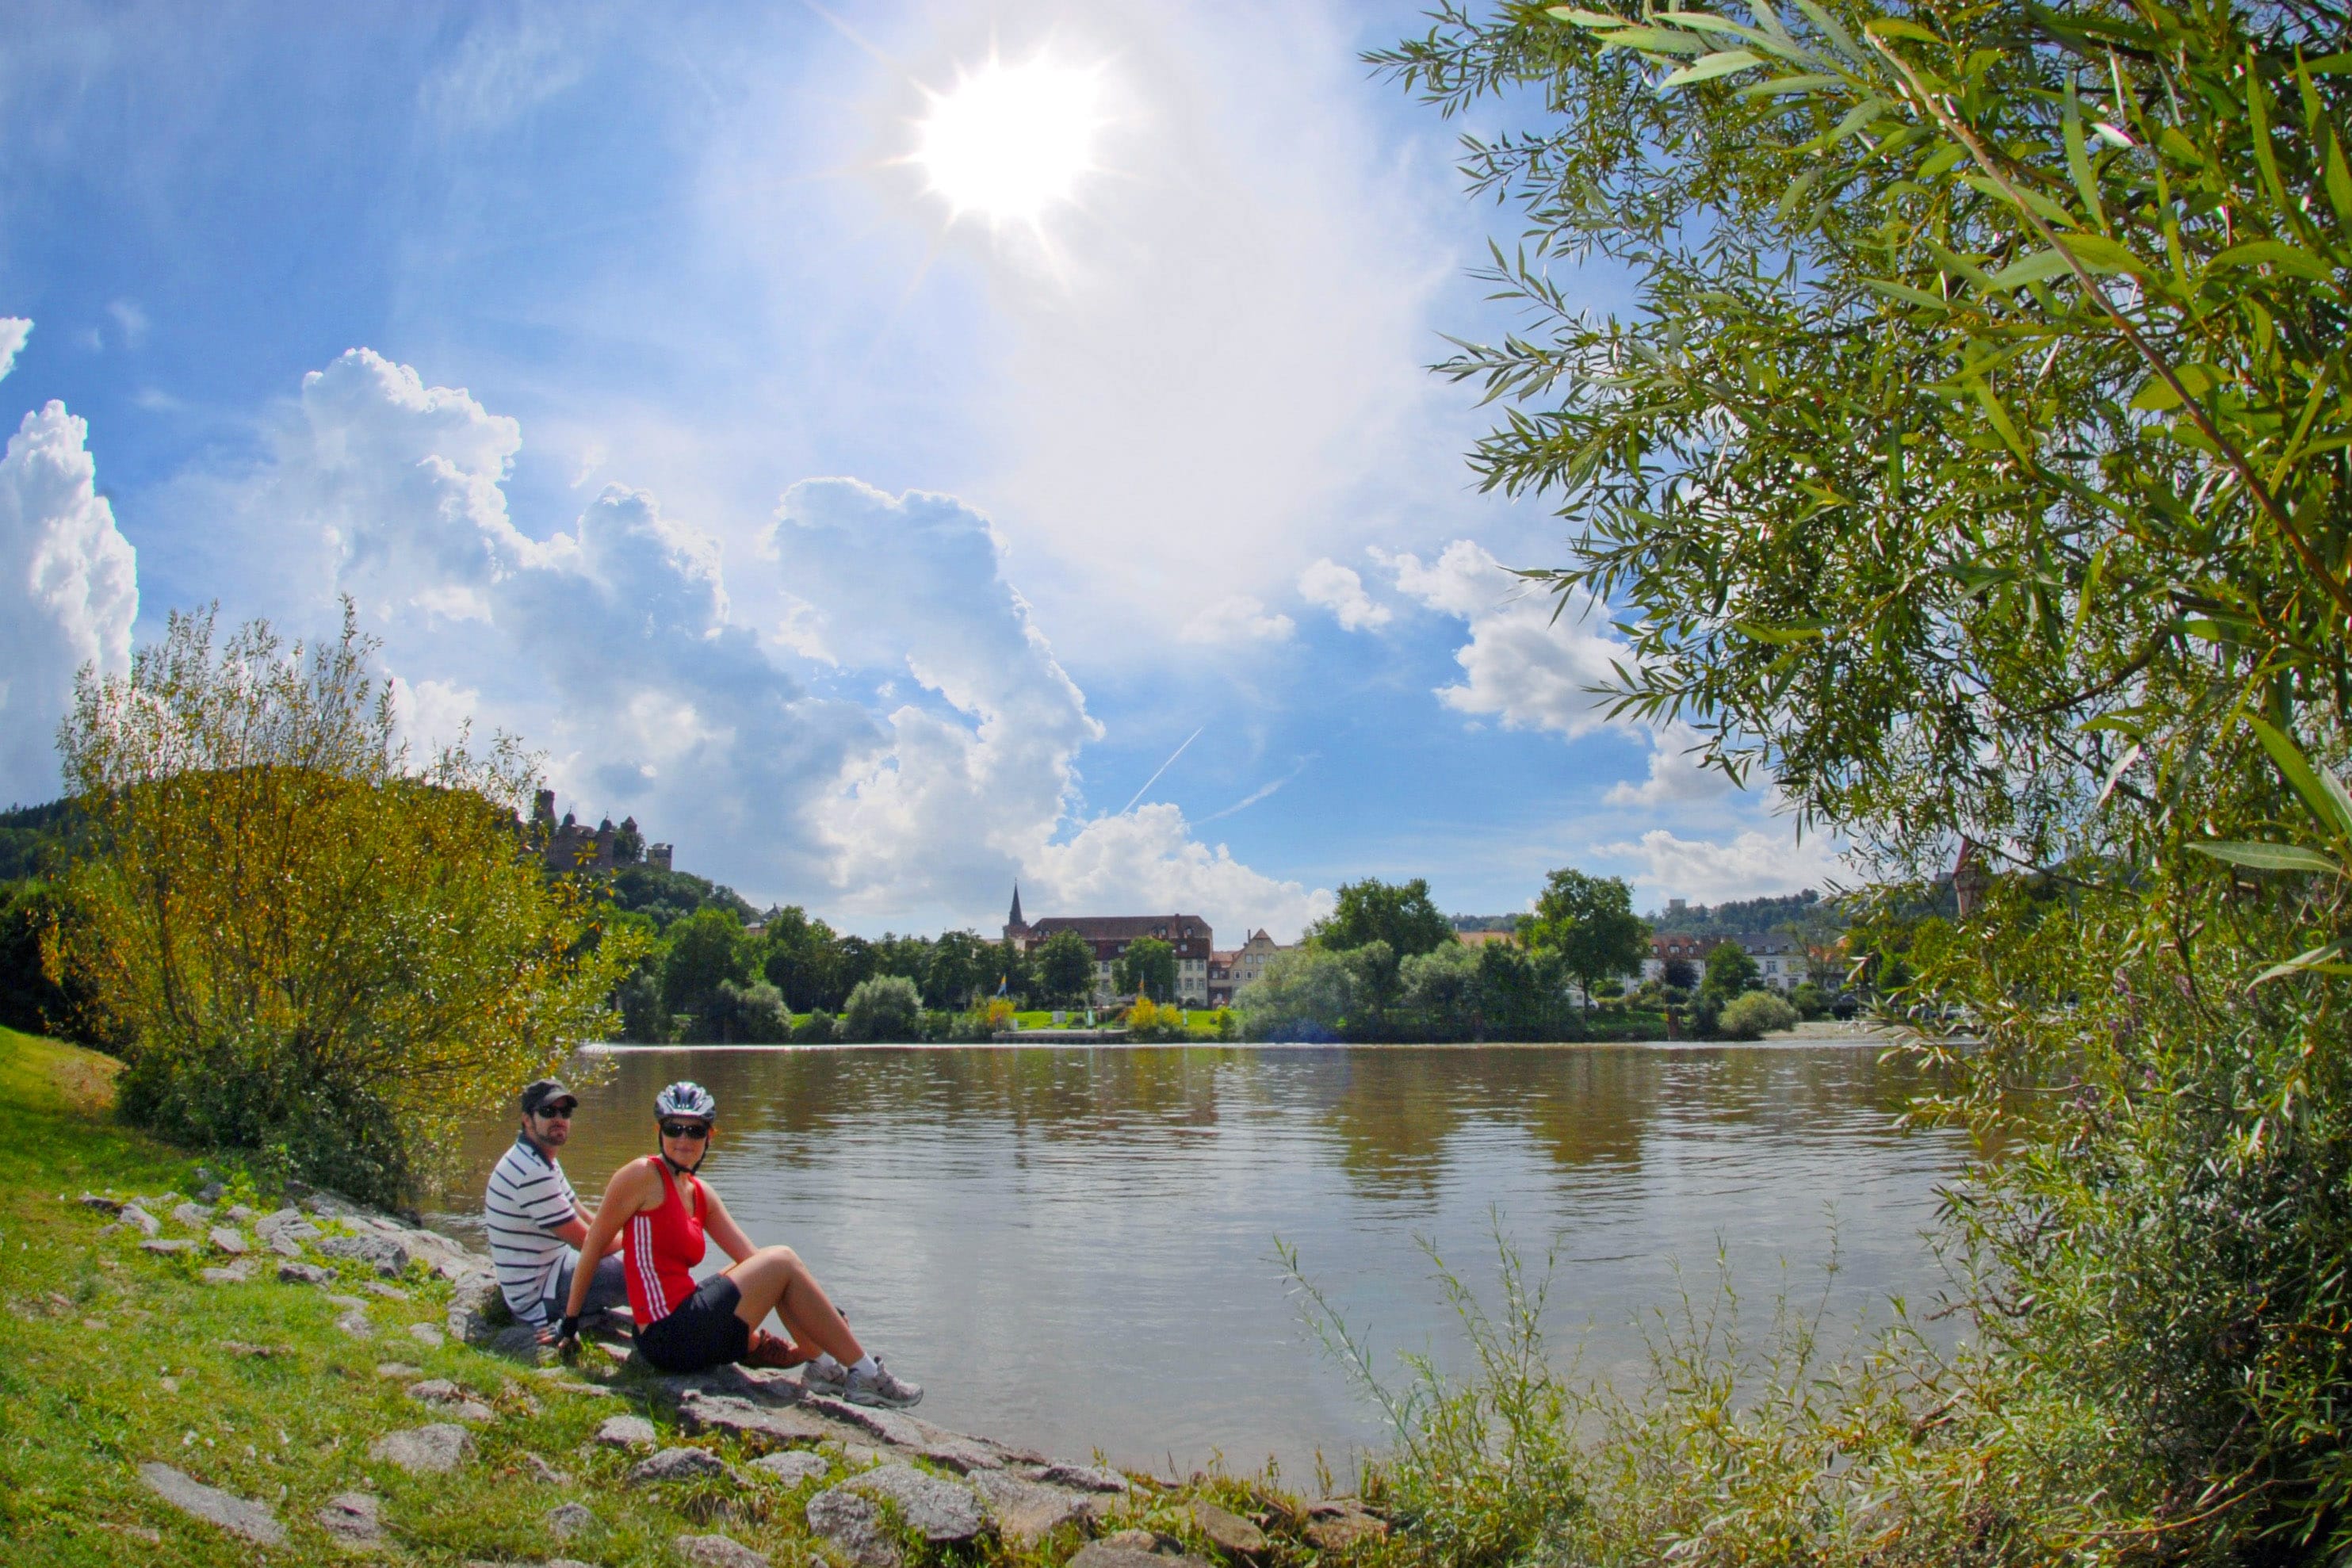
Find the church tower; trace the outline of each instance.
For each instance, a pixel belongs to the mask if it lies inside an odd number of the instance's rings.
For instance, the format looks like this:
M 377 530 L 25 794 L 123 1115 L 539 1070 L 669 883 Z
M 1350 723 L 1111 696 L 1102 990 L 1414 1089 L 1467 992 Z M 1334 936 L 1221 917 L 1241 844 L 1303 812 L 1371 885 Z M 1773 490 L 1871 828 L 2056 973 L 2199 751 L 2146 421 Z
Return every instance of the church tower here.
M 1019 950 L 1024 950 L 1030 929 L 1024 918 L 1017 882 L 1013 889 L 1010 911 L 1004 930 L 1004 940 Z

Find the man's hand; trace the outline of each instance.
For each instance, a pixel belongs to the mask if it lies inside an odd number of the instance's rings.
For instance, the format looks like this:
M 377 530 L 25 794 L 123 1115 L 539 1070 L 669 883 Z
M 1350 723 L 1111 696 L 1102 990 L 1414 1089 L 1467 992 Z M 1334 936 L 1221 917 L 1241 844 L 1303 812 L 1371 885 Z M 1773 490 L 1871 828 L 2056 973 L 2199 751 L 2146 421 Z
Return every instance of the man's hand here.
M 539 1343 L 553 1346 L 559 1355 L 568 1358 L 578 1352 L 580 1338 L 580 1317 L 576 1315 L 565 1315 L 555 1329 L 541 1331 Z

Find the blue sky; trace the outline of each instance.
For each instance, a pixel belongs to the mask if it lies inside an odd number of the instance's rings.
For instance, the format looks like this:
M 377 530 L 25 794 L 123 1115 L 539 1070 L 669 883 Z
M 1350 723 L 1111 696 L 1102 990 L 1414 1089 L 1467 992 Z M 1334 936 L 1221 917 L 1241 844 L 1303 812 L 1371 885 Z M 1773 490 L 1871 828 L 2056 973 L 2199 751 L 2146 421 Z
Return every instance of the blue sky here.
M 1504 326 L 1465 270 L 1511 218 L 1460 193 L 1449 126 L 1356 62 L 1416 25 L 1409 5 L 938 3 L 900 5 L 46 6 L 0 58 L 0 316 L 24 321 L 0 416 L 21 420 L 0 479 L 0 798 L 44 799 L 58 788 L 49 738 L 79 664 L 118 669 L 172 609 L 207 603 L 315 634 L 352 594 L 424 742 L 466 721 L 521 734 L 583 817 L 633 813 L 689 868 L 865 931 L 995 923 L 1016 875 L 1030 913 L 1176 906 L 1288 938 L 1349 878 L 1425 875 L 1448 910 L 1520 909 L 1556 864 L 1627 875 L 1644 904 L 1818 886 L 1834 867 L 1759 794 L 1728 792 L 1682 760 L 1690 737 L 1608 723 L 1582 689 L 1612 651 L 1604 617 L 1555 626 L 1500 568 L 1555 561 L 1559 520 L 1475 492 L 1460 455 L 1485 425 L 1468 395 L 1424 373 L 1444 342 Z M 1024 216 L 953 210 L 917 152 L 926 120 L 997 59 L 1087 99 L 1067 194 Z M 1620 302 L 1612 278 L 1580 281 L 1596 310 Z

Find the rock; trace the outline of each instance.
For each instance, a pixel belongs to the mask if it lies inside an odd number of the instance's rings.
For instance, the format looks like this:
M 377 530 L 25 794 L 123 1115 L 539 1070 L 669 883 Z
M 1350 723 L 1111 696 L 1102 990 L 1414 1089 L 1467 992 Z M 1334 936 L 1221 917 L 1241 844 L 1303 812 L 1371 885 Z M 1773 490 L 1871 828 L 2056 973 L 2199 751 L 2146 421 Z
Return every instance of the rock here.
M 628 1480 L 633 1485 L 724 1477 L 730 1474 L 729 1467 L 716 1455 L 700 1448 L 679 1447 L 661 1450 L 635 1466 L 629 1474 Z
M 213 1213 L 211 1209 L 193 1203 L 184 1202 L 170 1211 L 170 1217 L 177 1224 L 193 1230 L 202 1230 L 209 1226 Z
M 526 1450 L 522 1456 L 524 1464 L 532 1473 L 535 1479 L 546 1485 L 562 1487 L 571 1486 L 572 1479 L 568 1472 L 559 1470 L 540 1455 Z
M 429 1349 L 440 1349 L 446 1342 L 446 1335 L 440 1328 L 427 1322 L 411 1323 L 408 1328 L 409 1334 Z
M 451 1294 L 452 1309 L 462 1308 L 488 1318 L 510 1317 L 494 1277 L 488 1273 L 469 1271 L 454 1283 Z
M 651 1449 L 657 1443 L 657 1435 L 651 1422 L 643 1416 L 630 1415 L 609 1417 L 599 1427 L 593 1441 L 602 1446 L 629 1449 Z
M 208 1239 L 215 1248 L 232 1257 L 244 1257 L 253 1249 L 239 1230 L 228 1226 L 216 1226 L 208 1231 Z
M 1182 1549 L 1180 1542 L 1147 1529 L 1129 1528 L 1100 1537 L 1100 1544 L 1115 1549 L 1141 1552 L 1164 1556 L 1181 1555 Z
M 1078 1465 L 1066 1462 L 1053 1462 L 1041 1467 L 1034 1479 L 1047 1483 L 1088 1491 L 1108 1493 L 1127 1493 L 1129 1485 L 1124 1477 L 1106 1468 Z
M 391 1464 L 412 1474 L 436 1474 L 452 1472 L 474 1451 L 472 1435 L 462 1426 L 443 1423 L 385 1434 L 369 1446 L 370 1458 Z
M 141 1479 L 172 1506 L 236 1535 L 260 1544 L 274 1546 L 285 1542 L 285 1531 L 267 1507 L 202 1484 L 179 1470 L 152 1461 L 140 1467 Z
M 149 1253 L 167 1256 L 193 1251 L 194 1242 L 182 1239 L 151 1239 L 141 1242 L 142 1249 Z
M 805 1517 L 810 1529 L 859 1568 L 898 1568 L 902 1554 L 885 1524 L 880 1506 L 871 1498 L 837 1486 L 816 1494 L 806 1505 Z
M 567 1541 L 595 1526 L 597 1521 L 594 1513 L 583 1504 L 574 1501 L 562 1504 L 551 1510 L 543 1516 L 545 1529 L 551 1537 L 559 1542 Z
M 139 1231 L 144 1237 L 152 1238 L 160 1233 L 161 1224 L 153 1215 L 134 1203 L 124 1205 L 119 1211 L 119 1223 Z
M 223 1217 L 233 1224 L 244 1224 L 256 1219 L 256 1211 L 242 1204 L 232 1205 L 223 1212 Z
M 379 1280 L 367 1282 L 363 1287 L 369 1293 L 383 1299 L 404 1301 L 412 1300 L 409 1291 Z
M 349 1336 L 357 1339 L 368 1339 L 373 1337 L 373 1329 L 363 1306 L 355 1305 L 346 1310 L 336 1321 L 336 1327 Z
M 206 1180 L 196 1195 L 197 1203 L 205 1205 L 216 1205 L 226 1190 L 224 1184 L 216 1180 Z
M 689 1432 L 731 1434 L 754 1449 L 773 1448 L 807 1441 L 844 1437 L 855 1431 L 803 1410 L 792 1408 L 767 1409 L 740 1398 L 718 1396 L 690 1396 L 677 1406 L 677 1421 Z
M 828 1395 L 804 1394 L 801 1401 L 803 1406 L 858 1428 L 896 1447 L 920 1448 L 924 1443 L 924 1434 L 911 1418 L 888 1411 L 857 1405 Z
M 388 1361 L 378 1363 L 375 1369 L 376 1375 L 380 1378 L 390 1380 L 404 1380 L 421 1376 L 421 1368 L 406 1363 L 394 1361 Z
M 495 1332 L 484 1347 L 493 1354 L 538 1364 L 545 1354 L 552 1354 L 551 1349 L 541 1343 L 539 1330 L 528 1324 L 519 1324 Z
M 1002 1468 L 1003 1462 L 1000 1456 L 978 1441 L 946 1433 L 926 1433 L 927 1441 L 919 1450 L 920 1456 L 928 1461 L 961 1475 L 969 1475 L 978 1470 Z
M 1204 1536 L 1221 1551 L 1237 1554 L 1255 1554 L 1266 1550 L 1267 1541 L 1262 1530 L 1254 1522 L 1209 1502 L 1195 1500 L 1191 1508 L 1192 1517 Z
M 265 1237 L 265 1241 L 272 1252 L 283 1258 L 299 1260 L 302 1254 L 302 1247 L 299 1241 L 282 1234 Z
M 113 1199 L 84 1191 L 78 1201 L 84 1206 L 118 1216 L 126 1205 L 123 1200 Z
M 750 1462 L 750 1468 L 770 1475 L 787 1487 L 795 1487 L 827 1473 L 832 1467 L 824 1456 L 806 1450 L 788 1450 L 765 1455 Z
M 1171 1554 L 1131 1542 L 1135 1537 L 1157 1542 L 1149 1531 L 1125 1531 L 1120 1540 L 1106 1539 L 1089 1542 L 1070 1557 L 1066 1568 L 1210 1568 L 1200 1559 L 1181 1553 Z
M 331 1282 L 334 1278 L 331 1271 L 319 1266 L 288 1260 L 278 1265 L 278 1277 L 281 1282 L 324 1286 Z
M 1032 1545 L 1060 1528 L 1091 1518 L 1096 1500 L 1091 1497 L 1020 1479 L 1003 1470 L 981 1470 L 971 1474 L 972 1485 L 987 1500 L 1001 1534 L 1008 1542 L 1021 1546 Z
M 769 1557 L 726 1536 L 712 1534 L 678 1536 L 674 1543 L 679 1555 L 695 1568 L 772 1568 Z
M 200 1270 L 200 1277 L 205 1283 L 211 1285 L 229 1285 L 246 1282 L 252 1277 L 249 1264 L 241 1262 L 228 1267 L 208 1267 Z
M 471 1392 L 446 1379 L 433 1379 L 414 1384 L 406 1391 L 407 1396 L 434 1409 L 437 1413 L 451 1415 L 461 1421 L 471 1423 L 483 1423 L 494 1420 L 495 1415 L 489 1406 L 474 1397 Z
M 1369 1511 L 1355 1498 L 1327 1500 L 1308 1506 L 1309 1521 L 1304 1531 L 1308 1542 L 1323 1552 L 1341 1552 L 1365 1540 L 1384 1538 L 1388 1532 L 1387 1523 Z
M 328 1534 L 347 1547 L 362 1548 L 377 1545 L 383 1541 L 379 1499 L 365 1492 L 346 1492 L 331 1498 L 313 1514 L 316 1521 Z
M 986 1513 L 980 1498 L 970 1487 L 939 1478 L 903 1463 L 883 1465 L 841 1484 L 848 1489 L 892 1502 L 908 1526 L 933 1542 L 969 1541 L 980 1533 L 986 1522 Z
M 407 1247 L 393 1238 L 378 1234 L 324 1237 L 316 1243 L 316 1248 L 323 1257 L 363 1262 L 386 1278 L 399 1276 L 407 1267 L 411 1255 Z

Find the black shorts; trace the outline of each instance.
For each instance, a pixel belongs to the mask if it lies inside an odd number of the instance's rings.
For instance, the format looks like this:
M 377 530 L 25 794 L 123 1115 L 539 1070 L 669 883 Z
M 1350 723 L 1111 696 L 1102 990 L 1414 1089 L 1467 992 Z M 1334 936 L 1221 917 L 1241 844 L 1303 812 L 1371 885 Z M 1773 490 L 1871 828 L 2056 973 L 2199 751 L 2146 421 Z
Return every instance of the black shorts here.
M 676 1310 L 655 1322 L 635 1328 L 635 1343 L 640 1353 L 659 1371 L 672 1375 L 696 1373 L 741 1359 L 748 1350 L 751 1327 L 736 1315 L 740 1291 L 734 1281 L 722 1273 L 707 1278 Z

